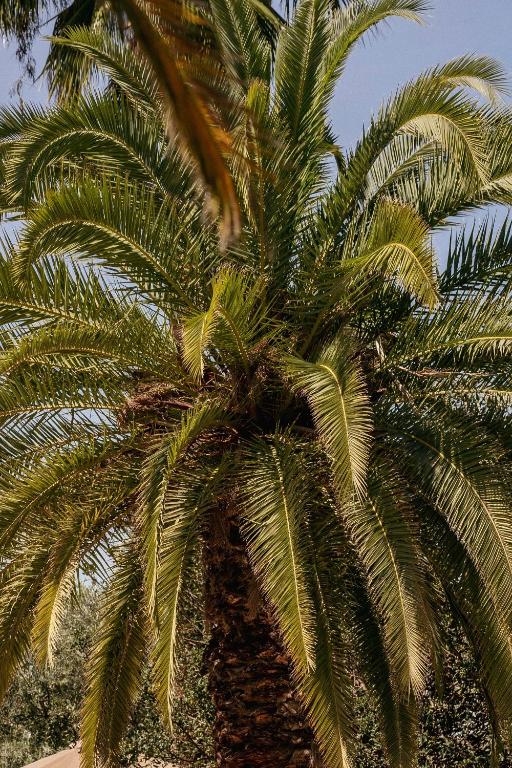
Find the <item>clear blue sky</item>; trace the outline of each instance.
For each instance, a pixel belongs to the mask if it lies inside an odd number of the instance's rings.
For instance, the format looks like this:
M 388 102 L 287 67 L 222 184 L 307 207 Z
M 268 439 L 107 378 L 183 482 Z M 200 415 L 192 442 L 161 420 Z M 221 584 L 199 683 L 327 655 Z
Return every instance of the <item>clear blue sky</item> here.
M 403 21 L 393 21 L 377 36 L 372 36 L 354 52 L 343 78 L 336 91 L 332 115 L 334 128 L 341 144 L 346 147 L 351 146 L 360 134 L 363 125 L 368 123 L 369 117 L 398 86 L 424 69 L 465 53 L 474 53 L 490 55 L 501 61 L 512 82 L 512 0 L 432 0 L 432 9 L 426 18 L 426 24 L 422 27 Z M 4 47 L 0 51 L 0 104 L 10 101 L 9 92 L 19 75 L 19 68 L 13 49 Z M 23 89 L 24 99 L 41 101 L 46 99 L 44 87 L 27 85 Z M 35 50 L 37 60 L 42 60 L 45 46 L 39 42 Z

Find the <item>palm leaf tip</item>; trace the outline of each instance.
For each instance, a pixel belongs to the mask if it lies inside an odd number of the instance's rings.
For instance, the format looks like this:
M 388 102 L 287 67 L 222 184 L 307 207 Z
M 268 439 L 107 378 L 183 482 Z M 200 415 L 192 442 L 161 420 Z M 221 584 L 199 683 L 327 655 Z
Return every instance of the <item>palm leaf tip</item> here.
M 365 268 L 366 264 L 369 270 L 382 270 L 385 276 L 396 282 L 430 308 L 434 308 L 439 303 L 439 293 L 436 275 L 436 258 L 431 241 L 430 229 L 424 220 L 411 207 L 384 199 L 377 207 L 368 236 L 362 248 L 362 253 L 356 260 L 357 269 Z
M 80 760 L 81 768 L 95 768 L 98 760 L 105 765 L 115 764 L 119 757 L 119 744 L 127 727 L 132 710 L 141 688 L 146 641 L 142 593 L 142 574 L 135 551 L 130 545 L 121 555 L 119 563 L 104 597 L 103 613 L 98 633 L 90 657 L 85 698 L 83 703 L 81 729 L 82 746 Z

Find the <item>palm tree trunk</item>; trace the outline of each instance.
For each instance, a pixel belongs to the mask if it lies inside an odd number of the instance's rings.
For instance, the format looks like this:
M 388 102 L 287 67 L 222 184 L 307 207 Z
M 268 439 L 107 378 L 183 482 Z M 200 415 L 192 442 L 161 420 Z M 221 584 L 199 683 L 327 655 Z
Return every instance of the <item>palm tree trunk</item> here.
M 222 768 L 309 768 L 312 764 L 312 733 L 306 722 L 291 680 L 291 666 L 256 586 L 236 521 L 228 512 L 217 514 L 205 547 L 206 611 L 211 638 L 206 655 L 210 690 L 215 708 L 214 737 L 216 764 Z

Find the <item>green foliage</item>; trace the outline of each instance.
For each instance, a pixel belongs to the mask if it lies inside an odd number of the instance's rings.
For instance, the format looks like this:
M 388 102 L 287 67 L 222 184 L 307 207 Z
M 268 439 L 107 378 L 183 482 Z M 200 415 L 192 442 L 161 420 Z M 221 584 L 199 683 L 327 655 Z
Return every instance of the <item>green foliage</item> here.
M 26 660 L 23 667 L 17 675 L 0 711 L 0 767 L 5 768 L 19 768 L 44 756 L 66 748 L 77 739 L 80 704 L 83 691 L 84 667 L 87 659 L 91 633 L 97 609 L 97 601 L 93 592 L 85 590 L 78 605 L 67 613 L 66 628 L 62 634 L 55 656 L 53 669 L 40 670 L 33 660 Z
M 491 733 L 487 718 L 481 715 L 485 710 L 485 702 L 478 680 L 478 672 L 470 648 L 455 625 L 447 624 L 446 628 L 449 651 L 444 661 L 441 691 L 437 691 L 432 679 L 422 700 L 423 709 L 419 724 L 418 768 L 436 768 L 441 765 L 445 768 L 487 768 L 495 757 L 496 744 Z M 379 743 L 376 712 L 367 699 L 362 689 L 358 696 L 358 708 L 362 730 L 354 764 L 356 768 L 384 768 L 387 764 Z M 496 765 L 505 768 L 509 765 L 511 757 L 508 753 L 497 759 Z
M 100 596 L 95 589 L 83 588 L 79 601 L 66 615 L 65 628 L 61 635 L 52 668 L 39 669 L 33 660 L 28 660 L 16 677 L 0 712 L 0 768 L 19 768 L 42 757 L 67 748 L 79 738 L 80 710 L 93 631 L 100 609 Z M 133 768 L 146 758 L 155 758 L 161 765 L 173 762 L 199 767 L 210 765 L 211 755 L 210 729 L 211 707 L 205 676 L 201 672 L 204 645 L 202 626 L 194 624 L 190 610 L 192 598 L 190 593 L 186 611 L 189 630 L 189 643 L 180 648 L 181 667 L 174 710 L 174 735 L 165 730 L 160 719 L 151 686 L 148 667 L 144 666 L 141 690 L 130 723 L 120 748 L 120 764 Z
M 68 747 L 77 739 L 81 696 L 91 632 L 98 610 L 98 596 L 84 589 L 80 602 L 68 615 L 53 668 L 42 671 L 31 661 L 16 677 L 10 692 L 0 711 L 0 768 L 18 768 L 43 756 Z M 470 648 L 454 625 L 448 623 L 445 628 L 450 649 L 443 667 L 442 692 L 437 693 L 430 682 L 424 698 L 424 711 L 420 723 L 419 767 L 424 768 L 487 768 L 493 747 L 492 737 L 476 668 Z M 200 672 L 203 650 L 202 630 L 192 622 L 190 638 L 194 640 L 179 650 L 186 677 L 180 674 L 177 700 L 174 710 L 174 736 L 163 730 L 147 671 L 145 671 L 141 695 L 134 710 L 130 726 L 122 745 L 122 765 L 133 766 L 143 757 L 199 767 L 210 765 L 211 747 L 209 736 L 212 713 L 205 677 Z M 386 763 L 379 742 L 377 714 L 363 687 L 357 689 L 357 707 L 360 730 L 354 768 L 385 768 Z M 190 621 L 194 614 L 189 595 L 186 611 Z M 505 757 L 499 765 L 507 765 Z

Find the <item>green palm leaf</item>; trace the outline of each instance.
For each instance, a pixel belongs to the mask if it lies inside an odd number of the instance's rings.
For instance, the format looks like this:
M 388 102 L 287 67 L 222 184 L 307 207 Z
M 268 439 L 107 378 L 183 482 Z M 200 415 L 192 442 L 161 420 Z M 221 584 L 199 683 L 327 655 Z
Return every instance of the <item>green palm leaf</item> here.
M 60 37 L 52 37 L 51 41 L 54 46 L 65 47 L 79 52 L 91 60 L 91 70 L 100 71 L 123 92 L 137 110 L 144 109 L 154 110 L 158 100 L 158 90 L 149 65 L 143 58 L 137 56 L 131 48 L 97 31 L 87 28 L 68 25 Z
M 312 118 L 313 126 L 307 124 L 312 103 L 314 104 L 316 95 L 316 81 L 329 40 L 328 29 L 328 3 L 323 0 L 303 0 L 297 8 L 291 25 L 283 30 L 279 38 L 276 54 L 275 71 L 276 103 L 294 137 L 299 137 L 303 131 L 307 133 L 316 127 Z
M 181 224 L 174 218 L 172 209 L 159 206 L 157 200 L 141 186 L 119 181 L 112 186 L 106 181 L 100 184 L 88 182 L 78 188 L 65 188 L 53 194 L 45 204 L 33 213 L 33 221 L 26 229 L 15 266 L 16 275 L 21 281 L 30 276 L 30 265 L 47 255 L 75 255 L 96 259 L 122 272 L 132 281 L 154 295 L 169 291 L 173 300 L 184 306 L 194 306 L 191 299 L 183 289 L 177 271 L 181 249 L 180 245 L 185 219 L 181 218 Z M 162 252 L 168 255 L 165 261 L 161 258 Z
M 39 462 L 24 468 L 24 472 L 17 477 L 13 477 L 11 486 L 2 490 L 0 505 L 0 540 L 4 548 L 16 538 L 21 526 L 30 531 L 29 520 L 33 514 L 36 518 L 51 500 L 66 493 L 66 484 L 71 484 L 79 478 L 85 476 L 100 463 L 110 455 L 120 451 L 122 447 L 114 442 L 90 439 L 88 443 L 84 442 L 66 453 L 55 452 L 39 458 Z
M 353 602 L 349 613 L 355 639 L 360 673 L 377 707 L 386 755 L 392 768 L 412 768 L 416 765 L 417 751 L 417 704 L 412 694 L 406 701 L 396 696 L 394 679 L 379 623 L 365 589 L 359 579 L 353 577 L 353 584 L 348 588 Z
M 371 437 L 371 420 L 369 406 L 361 374 L 350 360 L 349 342 L 342 339 L 322 352 L 317 362 L 313 363 L 295 358 L 286 358 L 284 365 L 296 390 L 305 394 L 312 412 L 319 437 L 331 461 L 336 489 L 342 504 L 354 491 L 359 495 L 364 495 L 366 484 L 366 473 Z
M 434 232 L 487 203 L 511 203 L 512 119 L 498 101 L 506 87 L 502 69 L 485 56 L 466 56 L 427 71 L 401 89 L 382 107 L 351 152 L 329 124 L 329 101 L 354 45 L 392 16 L 419 22 L 423 0 L 347 0 L 338 9 L 326 0 L 301 0 L 286 22 L 263 0 L 213 0 L 205 6 L 146 0 L 91 5 L 90 0 L 64 0 L 51 55 L 70 99 L 45 108 L 24 106 L 0 111 L 0 216 L 19 221 L 19 238 L 0 245 L 0 694 L 31 648 L 41 662 L 50 660 L 80 573 L 108 588 L 92 655 L 83 721 L 84 767 L 118 765 L 122 736 L 141 683 L 141 665 L 149 659 L 157 699 L 168 725 L 174 700 L 187 590 L 201 558 L 212 641 L 206 658 L 216 708 L 217 760 L 227 761 L 224 744 L 239 744 L 246 764 L 277 764 L 276 744 L 320 754 L 326 768 L 348 768 L 356 749 L 354 690 L 364 684 L 379 714 L 386 757 L 392 768 L 413 768 L 417 759 L 417 721 L 426 679 L 441 664 L 444 608 L 461 621 L 480 671 L 495 735 L 506 743 L 511 723 L 512 529 L 509 521 L 512 432 L 510 226 L 464 226 L 448 248 L 439 240 L 440 263 L 448 250 L 447 270 L 437 278 Z M 233 659 L 235 636 L 244 660 L 254 656 L 250 635 L 235 631 L 241 611 L 247 611 L 259 645 L 258 670 L 273 662 L 278 628 L 285 648 L 259 691 L 276 675 L 293 708 L 261 697 L 256 715 L 250 671 Z M 34 28 L 47 4 L 0 3 L 0 26 L 8 33 Z M 207 538 L 226 516 L 237 546 L 211 547 Z M 230 556 L 242 556 L 243 586 L 225 583 L 232 570 Z M 257 584 L 263 593 L 255 614 L 247 596 Z M 63 27 L 78 12 L 89 28 Z M 239 733 L 240 701 L 251 725 Z M 208 192 L 213 196 L 213 217 L 202 216 Z M 217 672 L 229 667 L 230 691 Z M 216 599 L 229 588 L 233 601 Z M 169 142 L 169 115 L 176 133 Z
M 429 555 L 442 581 L 449 598 L 456 607 L 465 630 L 475 649 L 475 654 L 480 665 L 485 685 L 488 689 L 488 699 L 495 708 L 502 732 L 510 741 L 510 724 L 512 720 L 512 710 L 510 698 L 510 689 L 512 674 L 512 640 L 509 626 L 502 620 L 487 592 L 468 552 L 440 517 L 427 513 L 427 523 L 425 527 L 425 535 L 428 540 Z
M 172 727 L 172 712 L 176 673 L 178 662 L 177 654 L 180 620 L 180 611 L 183 594 L 187 587 L 187 580 L 193 566 L 201 520 L 212 501 L 213 492 L 223 474 L 224 467 L 220 466 L 208 471 L 209 467 L 196 464 L 176 473 L 166 494 L 162 518 L 160 554 L 156 575 L 156 609 L 155 642 L 150 654 L 155 692 L 162 713 L 168 724 Z
M 275 614 L 286 644 L 298 669 L 305 672 L 314 666 L 314 640 L 313 605 L 307 582 L 307 554 L 304 550 L 304 540 L 300 533 L 304 518 L 304 488 L 302 482 L 302 468 L 295 455 L 295 446 L 286 435 L 278 435 L 270 442 L 259 441 L 249 444 L 244 453 L 241 473 L 243 508 L 242 533 L 247 543 L 252 564 Z
M 212 295 L 209 307 L 206 311 L 192 316 L 186 319 L 183 325 L 182 337 L 183 357 L 185 365 L 195 380 L 199 380 L 203 377 L 204 363 L 203 359 L 204 353 L 210 342 L 219 318 L 219 307 L 224 289 L 229 278 L 229 272 L 224 272 L 217 275 L 212 284 Z
M 41 578 L 47 562 L 48 554 L 47 547 L 41 546 L 42 542 L 32 537 L 30 542 L 24 541 L 25 545 L 21 551 L 17 551 L 15 557 L 11 556 L 9 565 L 3 565 L 0 575 L 1 594 L 0 599 L 0 649 L 2 660 L 0 667 L 0 701 L 4 698 L 17 668 L 27 659 L 30 649 L 30 642 L 33 619 L 32 613 Z M 45 528 L 46 540 L 52 532 Z
M 445 292 L 457 292 L 463 296 L 463 291 L 478 290 L 480 284 L 490 288 L 495 280 L 499 282 L 512 276 L 512 232 L 511 223 L 508 219 L 498 228 L 491 220 L 487 219 L 481 226 L 462 230 L 459 235 L 452 240 L 448 255 L 446 267 L 441 279 L 441 289 Z
M 220 425 L 225 419 L 222 410 L 216 402 L 207 400 L 199 403 L 184 415 L 174 430 L 159 440 L 155 446 L 150 446 L 143 466 L 140 493 L 140 522 L 143 544 L 146 594 L 150 611 L 154 612 L 157 607 L 157 592 L 158 564 L 162 526 L 173 474 L 179 464 L 184 458 L 192 445 L 203 433 Z
M 358 253 L 355 257 L 347 259 L 346 266 L 355 272 L 371 273 L 380 271 L 413 295 L 422 303 L 431 308 L 438 303 L 438 293 L 435 274 L 435 257 L 430 240 L 429 229 L 426 223 L 409 207 L 384 199 L 376 208 L 367 237 L 363 240 Z
M 32 634 L 32 646 L 36 659 L 40 664 L 53 663 L 53 655 L 58 643 L 62 626 L 71 599 L 80 581 L 80 568 L 87 565 L 88 559 L 93 558 L 103 542 L 107 542 L 111 531 L 123 514 L 122 507 L 133 490 L 133 468 L 124 466 L 122 461 L 110 462 L 108 469 L 100 468 L 94 478 L 92 491 L 80 495 L 80 506 L 72 504 L 72 498 L 67 498 L 62 508 L 56 510 L 51 517 L 55 530 L 53 543 L 49 550 L 48 565 L 35 606 Z
M 389 662 L 398 686 L 400 697 L 407 699 L 412 691 L 417 698 L 424 689 L 428 667 L 429 633 L 423 606 L 425 597 L 423 591 L 424 574 L 419 554 L 414 542 L 414 533 L 411 527 L 411 513 L 397 477 L 393 476 L 383 462 L 375 464 L 368 490 L 368 499 L 353 506 L 347 504 L 343 511 L 353 538 L 356 550 L 365 567 L 368 577 L 370 595 L 382 618 Z
M 356 44 L 364 39 L 365 35 L 376 27 L 394 17 L 403 18 L 410 21 L 421 23 L 423 14 L 428 10 L 428 4 L 422 0 L 365 0 L 361 2 L 351 3 L 338 9 L 333 16 L 331 27 L 331 34 L 332 38 L 326 52 L 319 90 L 324 91 L 326 96 L 330 97 L 336 83 L 343 71 L 350 53 Z
M 459 89 L 466 87 L 476 88 L 480 92 L 492 92 L 503 87 L 504 78 L 502 70 L 493 62 L 484 58 L 461 57 L 442 67 L 430 70 L 406 86 L 383 108 L 349 158 L 346 172 L 341 175 L 327 201 L 326 215 L 333 218 L 333 224 L 340 221 L 352 208 L 357 198 L 366 188 L 366 178 L 383 152 L 399 133 L 406 132 L 424 141 L 437 143 L 469 180 L 473 178 L 478 187 L 484 185 L 488 181 L 489 169 L 483 127 L 486 117 L 479 106 L 464 96 Z
M 123 552 L 119 553 L 119 561 L 103 598 L 103 610 L 89 662 L 86 693 L 83 705 L 81 735 L 82 744 L 80 760 L 82 768 L 94 768 L 98 765 L 108 767 L 117 759 L 119 745 L 141 686 L 145 643 L 145 624 L 142 595 L 142 575 L 136 549 L 131 545 L 126 545 Z
M 510 499 L 506 485 L 493 468 L 493 460 L 499 462 L 500 447 L 484 435 L 481 430 L 459 425 L 446 414 L 440 432 L 437 413 L 432 409 L 428 415 L 428 422 L 416 412 L 408 412 L 405 408 L 392 414 L 393 426 L 391 432 L 399 435 L 404 441 L 401 453 L 422 493 L 447 521 L 451 528 L 465 545 L 485 583 L 507 621 L 511 620 L 512 529 L 508 514 Z
M 478 290 L 472 295 L 470 300 L 455 302 L 446 300 L 436 313 L 412 315 L 402 329 L 399 340 L 389 355 L 385 365 L 390 367 L 401 366 L 408 370 L 408 366 L 428 365 L 431 361 L 437 359 L 441 365 L 472 365 L 479 361 L 495 361 L 501 359 L 508 360 L 512 342 L 512 326 L 509 308 L 510 302 L 508 291 L 488 293 L 484 290 Z
M 353 679 L 351 679 L 352 659 L 348 637 L 342 584 L 346 575 L 347 563 L 347 546 L 341 526 L 334 510 L 329 508 L 323 501 L 315 512 L 310 522 L 311 543 L 313 564 L 314 597 L 316 613 L 316 648 L 314 669 L 300 679 L 300 685 L 306 704 L 309 717 L 326 764 L 335 768 L 349 768 L 355 741 L 355 723 Z M 321 479 L 312 471 L 312 478 L 315 482 Z

